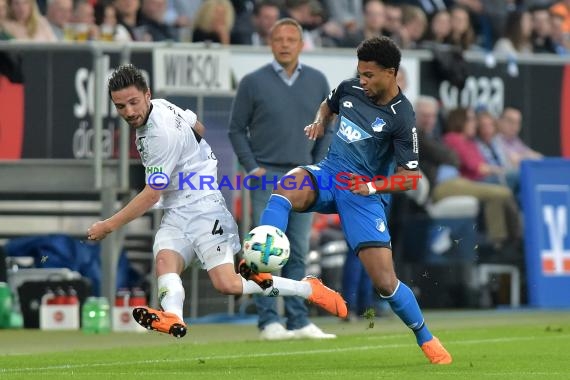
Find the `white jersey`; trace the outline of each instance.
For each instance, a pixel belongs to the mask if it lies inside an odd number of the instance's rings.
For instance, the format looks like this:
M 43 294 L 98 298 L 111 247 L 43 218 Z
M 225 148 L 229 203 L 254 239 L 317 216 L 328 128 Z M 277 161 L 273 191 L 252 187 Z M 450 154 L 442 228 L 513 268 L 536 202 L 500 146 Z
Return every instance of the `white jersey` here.
M 146 173 L 145 182 L 156 189 L 163 183 L 165 187 L 160 200 L 154 208 L 173 208 L 192 203 L 206 195 L 219 193 L 217 181 L 217 160 L 210 147 L 204 139 L 193 130 L 198 118 L 195 113 L 189 110 L 183 110 L 177 106 L 163 99 L 153 99 L 151 111 L 146 124 L 136 129 L 136 144 Z

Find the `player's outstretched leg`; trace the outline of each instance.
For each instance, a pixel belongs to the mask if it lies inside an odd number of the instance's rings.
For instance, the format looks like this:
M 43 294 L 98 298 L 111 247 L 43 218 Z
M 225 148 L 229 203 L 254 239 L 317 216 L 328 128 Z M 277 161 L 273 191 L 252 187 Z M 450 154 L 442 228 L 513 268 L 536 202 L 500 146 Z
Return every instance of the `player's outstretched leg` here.
M 239 271 L 242 277 L 246 280 L 243 284 L 243 294 L 263 294 L 267 296 L 300 296 L 330 313 L 341 318 L 346 318 L 348 313 L 347 309 L 346 302 L 340 294 L 324 285 L 320 279 L 312 276 L 306 276 L 302 281 L 297 281 L 277 276 L 273 276 L 269 273 L 257 273 L 247 266 L 244 259 L 239 262 Z
M 154 309 L 147 307 L 136 307 L 132 312 L 134 319 L 142 326 L 149 330 L 153 330 L 172 335 L 177 338 L 182 338 L 186 333 L 188 328 L 186 324 L 175 314 Z

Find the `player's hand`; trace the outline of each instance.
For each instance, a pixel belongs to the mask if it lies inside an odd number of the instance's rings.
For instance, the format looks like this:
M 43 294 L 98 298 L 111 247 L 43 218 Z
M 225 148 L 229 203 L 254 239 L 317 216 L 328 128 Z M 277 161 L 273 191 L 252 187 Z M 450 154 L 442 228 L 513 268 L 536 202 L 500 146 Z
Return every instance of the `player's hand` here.
M 108 226 L 106 221 L 99 221 L 95 223 L 92 226 L 87 229 L 87 239 L 89 240 L 98 241 L 104 239 L 108 234 L 112 232 L 112 229 Z
M 264 176 L 266 173 L 266 169 L 261 167 L 257 169 L 254 172 L 250 173 L 251 176 L 260 177 Z
M 354 173 L 350 173 L 348 186 L 350 191 L 355 194 L 366 196 L 370 195 L 370 191 L 368 187 L 366 179 L 362 176 Z
M 325 129 L 323 123 L 321 122 L 313 122 L 305 127 L 304 130 L 306 135 L 309 139 L 310 140 L 315 140 L 320 137 L 324 136 Z

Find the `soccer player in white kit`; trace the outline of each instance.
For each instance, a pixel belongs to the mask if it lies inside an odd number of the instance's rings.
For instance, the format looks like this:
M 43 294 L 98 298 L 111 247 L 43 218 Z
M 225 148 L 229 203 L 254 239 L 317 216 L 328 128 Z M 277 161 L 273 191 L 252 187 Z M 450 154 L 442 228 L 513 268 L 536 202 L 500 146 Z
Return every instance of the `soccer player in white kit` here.
M 340 294 L 323 285 L 317 278 L 308 276 L 299 282 L 265 273 L 255 273 L 247 268 L 244 262 L 240 263 L 240 274 L 236 273 L 234 265 L 234 256 L 240 249 L 237 227 L 221 193 L 200 183 L 200 177 L 217 178 L 217 161 L 203 135 L 205 128 L 192 111 L 183 109 L 163 99 L 151 99 L 151 92 L 140 70 L 130 64 L 119 66 L 112 74 L 108 82 L 109 94 L 119 114 L 136 132 L 136 143 L 146 174 L 146 186 L 127 205 L 108 219 L 96 222 L 87 231 L 88 240 L 99 240 L 133 220 L 141 216 L 153 207 L 164 209 L 164 215 L 154 240 L 153 249 L 161 310 L 144 307 L 135 308 L 133 315 L 137 322 L 146 328 L 181 337 L 186 334 L 187 326 L 183 320 L 183 305 L 185 294 L 180 275 L 196 256 L 208 273 L 214 287 L 223 294 L 263 294 L 267 296 L 299 296 L 344 319 L 347 314 L 346 304 Z

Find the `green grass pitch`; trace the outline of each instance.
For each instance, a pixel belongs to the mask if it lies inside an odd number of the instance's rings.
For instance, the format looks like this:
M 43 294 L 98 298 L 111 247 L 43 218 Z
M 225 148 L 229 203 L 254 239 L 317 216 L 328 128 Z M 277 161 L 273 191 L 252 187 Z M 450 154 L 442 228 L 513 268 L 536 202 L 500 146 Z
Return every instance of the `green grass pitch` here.
M 193 325 L 185 338 L 177 339 L 154 332 L 86 335 L 81 332 L 44 332 L 36 330 L 0 330 L 0 379 L 154 379 L 159 380 L 182 379 L 323 379 L 331 380 L 362 379 L 570 379 L 570 311 L 524 311 L 489 310 L 485 311 L 448 311 L 426 312 L 426 319 L 431 330 L 438 336 L 454 357 L 454 364 L 447 366 L 430 365 L 417 346 L 412 333 L 394 316 L 348 323 L 331 318 L 314 318 L 315 322 L 328 332 L 338 333 L 338 339 L 323 341 L 302 340 L 279 342 L 264 342 L 257 340 L 257 331 L 254 325 L 231 324 Z

